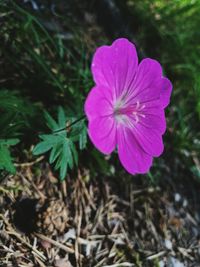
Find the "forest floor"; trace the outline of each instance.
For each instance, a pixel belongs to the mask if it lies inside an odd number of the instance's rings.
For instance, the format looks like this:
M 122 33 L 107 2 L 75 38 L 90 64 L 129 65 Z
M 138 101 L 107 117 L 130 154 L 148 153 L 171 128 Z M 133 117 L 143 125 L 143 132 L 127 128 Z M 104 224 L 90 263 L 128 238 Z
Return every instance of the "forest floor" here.
M 199 209 L 200 197 L 195 186 L 189 185 L 178 185 L 172 181 L 165 186 L 147 186 L 143 182 L 133 178 L 131 184 L 126 184 L 121 177 L 121 183 L 118 179 L 99 177 L 93 180 L 88 170 L 79 171 L 78 176 L 73 178 L 68 177 L 65 182 L 60 183 L 46 163 L 42 162 L 33 164 L 21 164 L 15 176 L 6 176 L 0 188 L 1 193 L 0 198 L 1 207 L 0 218 L 0 266 L 32 266 L 51 267 L 89 266 L 93 267 L 110 266 L 199 266 L 200 258 L 200 243 L 199 226 L 200 222 Z

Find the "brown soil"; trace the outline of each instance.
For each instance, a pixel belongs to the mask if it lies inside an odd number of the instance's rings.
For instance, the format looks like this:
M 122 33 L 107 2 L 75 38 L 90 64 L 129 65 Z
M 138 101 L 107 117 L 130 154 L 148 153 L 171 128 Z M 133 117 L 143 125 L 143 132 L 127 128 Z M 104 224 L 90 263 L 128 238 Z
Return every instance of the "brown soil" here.
M 19 167 L 16 176 L 6 176 L 0 187 L 0 202 L 1 206 L 0 213 L 0 266 L 49 266 L 59 267 L 82 266 L 89 266 L 93 267 L 108 266 L 157 266 L 166 262 L 166 266 L 177 266 L 170 263 L 174 257 L 187 266 L 200 266 L 194 263 L 200 262 L 199 216 L 198 201 L 199 197 L 193 188 L 189 188 L 190 194 L 181 191 L 173 184 L 164 188 L 147 186 L 144 182 L 136 183 L 138 178 L 133 179 L 131 183 L 125 183 L 116 178 L 108 179 L 100 177 L 93 179 L 88 170 L 83 170 L 75 177 L 69 177 L 62 183 L 54 176 L 46 163 L 41 162 L 34 164 L 25 164 Z

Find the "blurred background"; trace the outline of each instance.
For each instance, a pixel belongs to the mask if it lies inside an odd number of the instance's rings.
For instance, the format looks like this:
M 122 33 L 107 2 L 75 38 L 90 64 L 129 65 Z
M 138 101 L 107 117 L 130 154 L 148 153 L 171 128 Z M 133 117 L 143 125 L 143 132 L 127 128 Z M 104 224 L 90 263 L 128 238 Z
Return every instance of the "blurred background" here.
M 67 118 L 71 122 L 80 118 L 83 114 L 84 101 L 93 84 L 90 68 L 91 59 L 97 47 L 106 44 L 111 44 L 113 40 L 119 37 L 126 37 L 136 44 L 140 59 L 150 57 L 159 61 L 163 67 L 164 74 L 173 82 L 173 91 L 170 104 L 166 110 L 167 124 L 167 130 L 164 136 L 165 152 L 160 158 L 154 160 L 153 166 L 147 175 L 132 177 L 123 170 L 115 153 L 110 157 L 105 157 L 99 153 L 87 139 L 86 130 L 86 120 L 81 125 L 71 153 L 77 153 L 78 163 L 68 162 L 69 167 L 67 170 L 59 164 L 55 168 L 55 161 L 49 168 L 53 170 L 53 174 L 58 180 L 69 175 L 73 181 L 77 175 L 77 171 L 87 170 L 90 174 L 86 181 L 87 185 L 100 179 L 104 185 L 104 179 L 111 181 L 111 187 L 118 196 L 129 199 L 130 189 L 152 188 L 162 190 L 158 198 L 168 193 L 172 206 L 184 195 L 190 204 L 186 205 L 188 210 L 195 210 L 193 216 L 197 222 L 189 222 L 187 240 L 180 238 L 181 246 L 187 247 L 186 243 L 193 238 L 197 241 L 199 233 L 200 217 L 199 209 L 200 169 L 200 0 L 188 0 L 72 0 L 30 0 L 12 1 L 0 1 L 0 137 L 0 164 L 2 188 L 6 188 L 8 179 L 12 174 L 12 183 L 15 184 L 15 175 L 19 173 L 24 162 L 42 162 L 42 166 L 36 164 L 33 177 L 41 174 L 50 160 L 44 149 L 35 154 L 42 154 L 42 158 L 32 153 L 34 147 L 40 140 L 39 135 L 50 132 L 48 125 L 49 120 L 65 113 L 65 125 Z M 199 266 L 191 264 L 200 257 L 198 253 L 193 255 L 193 259 L 181 266 Z M 132 262 L 138 266 L 166 266 L 164 265 L 141 265 L 136 260 L 137 256 L 133 256 Z M 129 189 L 119 192 L 117 188 L 124 188 L 124 182 Z M 84 266 L 97 266 L 93 263 Z M 195 235 L 190 229 L 195 228 Z M 150 200 L 144 200 L 142 205 Z M 180 210 L 180 205 L 174 209 Z M 183 216 L 179 214 L 171 217 Z

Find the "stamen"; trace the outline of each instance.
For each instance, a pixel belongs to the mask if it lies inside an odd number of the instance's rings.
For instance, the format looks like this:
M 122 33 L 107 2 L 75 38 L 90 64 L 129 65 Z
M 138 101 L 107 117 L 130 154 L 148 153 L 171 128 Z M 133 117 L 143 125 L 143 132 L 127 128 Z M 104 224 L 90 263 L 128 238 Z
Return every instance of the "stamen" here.
M 142 117 L 145 118 L 147 116 L 143 114 L 138 114 Z
M 138 113 L 136 112 L 132 112 L 132 114 L 133 114 L 135 118 L 135 122 L 138 123 L 139 121 Z
M 138 100 L 136 103 L 136 109 L 139 109 L 140 103 Z
M 135 116 L 136 122 L 137 124 L 139 121 L 139 117 L 137 115 Z
M 116 101 L 114 107 L 114 115 L 115 117 L 117 122 L 120 123 L 127 124 L 130 118 L 132 117 L 133 121 L 132 120 L 133 124 L 137 124 L 140 120 L 140 116 L 142 118 L 145 118 L 145 113 L 144 115 L 142 111 L 145 107 L 145 105 L 144 104 L 140 104 L 140 102 L 138 99 L 135 103 L 135 104 L 130 105 L 126 105 L 125 99 L 122 97 Z M 133 125 L 132 126 L 133 128 Z

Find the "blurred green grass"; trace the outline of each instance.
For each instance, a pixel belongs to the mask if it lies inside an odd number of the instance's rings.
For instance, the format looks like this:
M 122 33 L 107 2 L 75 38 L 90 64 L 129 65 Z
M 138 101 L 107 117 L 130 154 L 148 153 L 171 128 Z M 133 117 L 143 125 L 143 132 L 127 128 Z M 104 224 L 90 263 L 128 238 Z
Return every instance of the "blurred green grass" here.
M 40 115 L 45 108 L 55 115 L 58 104 L 62 105 L 66 111 L 69 109 L 78 114 L 83 112 L 83 106 L 86 94 L 93 85 L 90 69 L 90 61 L 95 48 L 93 44 L 89 44 L 83 36 L 88 34 L 84 25 L 78 18 L 71 20 L 57 13 L 56 22 L 60 22 L 69 36 L 65 39 L 56 27 L 53 32 L 46 29 L 41 14 L 37 15 L 25 9 L 14 1 L 1 1 L 0 6 L 0 32 L 1 40 L 0 51 L 1 55 L 0 68 L 0 88 L 5 99 L 5 94 L 9 100 L 4 100 L 5 105 L 0 107 L 4 111 L 0 116 L 0 124 L 4 130 L 0 134 L 0 138 L 14 137 L 18 135 L 22 136 L 20 145 L 25 149 L 29 149 L 30 145 L 34 143 L 37 138 L 35 134 L 44 130 L 44 120 Z M 146 55 L 160 61 L 167 76 L 172 80 L 174 88 L 170 105 L 167 110 L 168 130 L 164 137 L 165 147 L 165 155 L 154 161 L 154 166 L 148 176 L 154 182 L 165 176 L 169 176 L 175 179 L 192 176 L 196 179 L 200 179 L 199 159 L 200 155 L 200 77 L 199 73 L 200 65 L 200 18 L 199 14 L 200 8 L 200 2 L 185 0 L 181 1 L 175 0 L 162 1 L 154 0 L 135 1 L 127 0 L 123 4 L 130 19 L 130 27 L 139 45 Z M 87 157 L 92 154 L 95 162 L 93 169 L 110 175 L 108 162 L 93 148 L 92 153 L 86 152 Z M 16 113 L 16 109 L 10 108 L 9 103 L 12 99 L 19 103 L 15 121 L 11 123 L 11 119 Z M 112 42 L 103 36 L 95 39 L 96 47 L 100 45 L 104 39 L 107 43 Z M 118 168 L 114 155 L 109 162 Z M 87 161 L 83 156 L 81 164 L 87 166 Z M 16 152 L 16 158 L 20 157 Z M 121 3 L 117 1 L 120 8 Z M 27 138 L 27 129 L 29 133 Z

